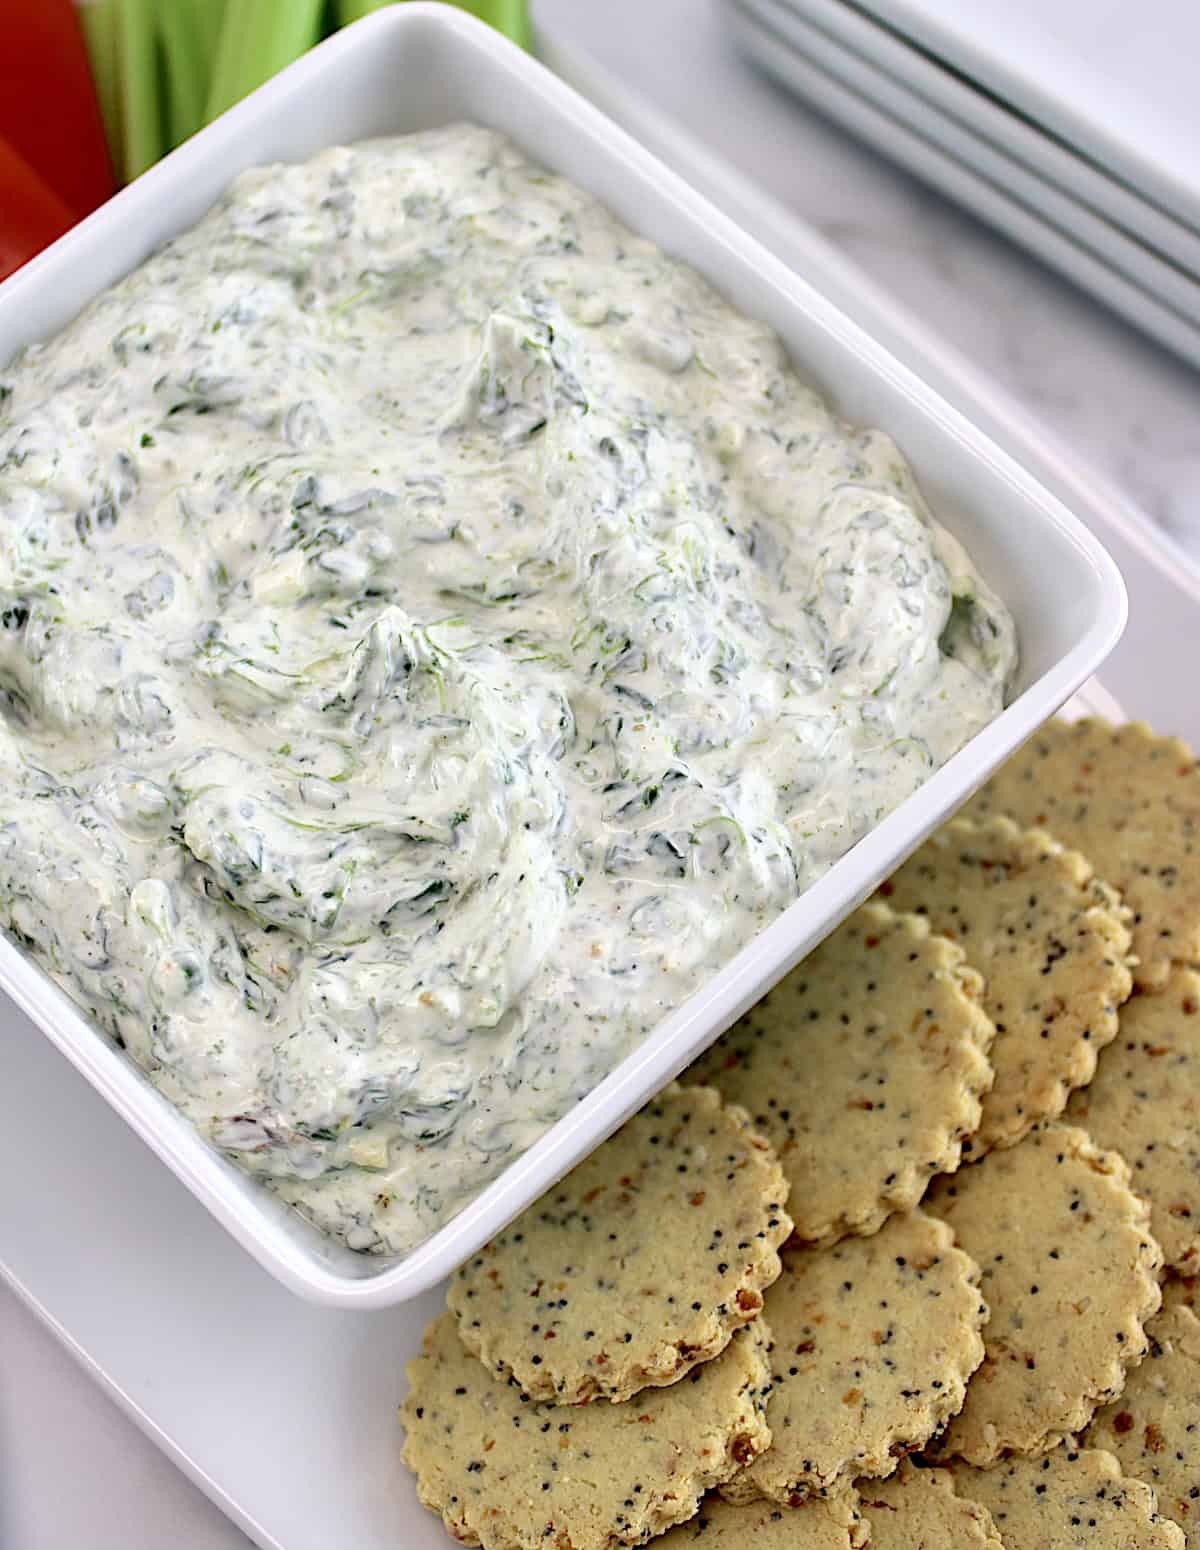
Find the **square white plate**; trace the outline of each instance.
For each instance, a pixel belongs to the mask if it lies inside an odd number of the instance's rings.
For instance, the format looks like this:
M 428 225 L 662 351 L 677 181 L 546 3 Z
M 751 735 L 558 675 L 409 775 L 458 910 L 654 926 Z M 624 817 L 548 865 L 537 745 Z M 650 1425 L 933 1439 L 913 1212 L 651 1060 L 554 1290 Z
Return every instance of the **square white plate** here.
M 1008 103 L 850 0 L 781 0 L 793 13 L 885 72 L 956 123 L 973 130 L 988 143 L 1145 246 L 1172 261 L 1193 278 L 1200 276 L 1200 232 L 1175 218 Z
M 1133 7 L 1124 0 L 860 0 L 866 10 L 938 55 L 1040 123 L 1174 217 L 1200 229 L 1200 98 L 1196 90 L 1196 61 L 1200 54 L 1200 9 L 1190 0 L 1141 0 Z
M 776 0 L 729 0 L 727 7 L 731 30 L 748 56 L 789 90 L 1038 256 L 1193 365 L 1200 365 L 1200 324 L 1159 299 L 1154 292 L 1118 271 L 1066 230 L 1050 223 L 1034 206 L 1015 197 L 1008 188 L 981 175 L 976 165 L 1000 156 L 976 143 L 970 162 L 948 152 L 951 138 L 961 141 L 970 131 L 949 129 L 944 116 L 938 115 L 889 77 L 881 80 L 874 68 L 809 27 Z M 1040 185 L 1039 202 L 1044 205 L 1056 196 L 1047 184 Z
M 1121 634 L 1126 600 L 1118 572 L 1100 546 L 1062 505 L 847 318 L 586 102 L 515 47 L 460 10 L 408 3 L 378 12 L 321 45 L 190 141 L 0 287 L 0 355 L 63 324 L 81 305 L 203 212 L 239 169 L 274 158 L 295 160 L 333 142 L 475 118 L 504 131 L 536 158 L 587 187 L 634 228 L 698 267 L 734 304 L 774 327 L 793 356 L 849 419 L 888 428 L 912 463 L 931 503 L 1013 610 L 1023 651 L 1015 702 L 645 1040 L 639 1049 L 437 1234 L 399 1262 L 356 1255 L 320 1234 L 213 1151 L 24 955 L 0 940 L 0 983 L 231 1234 L 280 1280 L 304 1297 L 342 1308 L 378 1308 L 419 1294 L 447 1274 L 649 1098 L 809 949 L 1095 669 Z

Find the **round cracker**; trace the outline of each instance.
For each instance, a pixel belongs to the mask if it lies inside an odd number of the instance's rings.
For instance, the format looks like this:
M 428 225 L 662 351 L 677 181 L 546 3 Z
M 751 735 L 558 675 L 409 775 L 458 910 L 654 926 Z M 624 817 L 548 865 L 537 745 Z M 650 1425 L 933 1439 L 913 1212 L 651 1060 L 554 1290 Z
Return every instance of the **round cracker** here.
M 830 1244 L 849 1233 L 873 1234 L 891 1214 L 917 1205 L 933 1174 L 957 1168 L 964 1139 L 980 1125 L 980 1099 L 993 1080 L 987 1053 L 994 1031 L 980 1004 L 982 981 L 965 963 L 962 949 L 930 933 L 928 922 L 873 903 L 857 911 L 694 1064 L 690 1075 L 717 1085 L 727 1098 L 748 1108 L 754 1124 L 776 1147 L 792 1190 L 788 1201 L 798 1239 L 809 1244 Z
M 400 1411 L 406 1434 L 403 1458 L 415 1475 L 420 1502 L 441 1516 L 451 1534 L 462 1543 L 483 1545 L 484 1550 L 603 1550 L 640 1543 L 693 1516 L 706 1491 L 730 1478 L 769 1444 L 763 1404 L 769 1385 L 768 1334 L 761 1319 L 736 1334 L 723 1354 L 670 1388 L 650 1390 L 627 1404 L 567 1409 L 525 1399 L 515 1381 L 495 1377 L 461 1345 L 454 1316 L 444 1312 L 426 1331 L 422 1354 L 408 1367 L 409 1391 Z
M 959 943 L 986 983 L 983 1006 L 997 1028 L 990 1054 L 996 1083 L 984 1100 L 980 1132 L 969 1146 L 973 1153 L 1015 1144 L 1038 1120 L 1060 1115 L 1072 1090 L 1092 1079 L 1099 1050 L 1116 1036 L 1119 1005 L 1130 995 L 1129 934 L 1122 905 L 1111 889 L 1094 876 L 1088 861 L 1038 831 L 1022 832 L 1006 817 L 978 824 L 956 819 L 935 834 L 881 890 L 893 907 L 926 915 L 933 929 Z
M 1162 1283 L 1162 1307 L 1184 1306 L 1196 1313 L 1200 1297 L 1200 1277 L 1195 1276 L 1185 1277 L 1169 1273 Z
M 1180 1528 L 1157 1511 L 1154 1492 L 1141 1481 L 1123 1476 L 1117 1459 L 1105 1451 L 1061 1447 L 1037 1459 L 1014 1458 L 988 1470 L 955 1469 L 959 1490 L 980 1502 L 990 1511 L 1005 1546 L 1016 1550 L 1036 1546 L 1040 1550 L 1184 1550 L 1185 1540 Z
M 684 1550 L 699 1543 L 703 1550 L 780 1550 L 862 1550 L 871 1542 L 859 1508 L 857 1494 L 849 1486 L 824 1498 L 811 1498 L 796 1509 L 759 1501 L 736 1505 L 712 1496 L 702 1506 L 699 1514 L 656 1543 L 656 1550 Z
M 672 1087 L 661 1094 L 455 1274 L 448 1296 L 464 1345 L 498 1375 L 513 1375 L 530 1397 L 574 1406 L 600 1398 L 619 1402 L 648 1387 L 671 1384 L 724 1349 L 735 1331 L 759 1315 L 765 1290 L 780 1274 L 779 1248 L 792 1229 L 783 1205 L 788 1188 L 773 1150 L 751 1130 L 744 1111 L 723 1105 L 714 1089 Z
M 1118 1150 L 1132 1166 L 1134 1189 L 1151 1204 L 1151 1229 L 1163 1249 L 1165 1264 L 1183 1273 L 1200 1270 L 1200 974 L 1177 968 L 1159 993 L 1136 995 L 1121 1009 L 1118 1039 L 1101 1055 L 1096 1076 L 1089 1087 L 1073 1095 L 1067 1115 L 1086 1128 L 1098 1144 Z
M 1005 1550 L 989 1512 L 979 1503 L 958 1494 L 950 1470 L 942 1468 L 917 1468 L 906 1459 L 895 1474 L 886 1480 L 863 1483 L 862 1508 L 867 1517 L 871 1550 Z
M 1129 1369 L 1149 1348 L 1144 1323 L 1159 1307 L 1161 1252 L 1148 1230 L 1149 1210 L 1131 1189 L 1129 1168 L 1117 1154 L 1100 1150 L 1077 1128 L 1053 1122 L 1034 1131 L 1017 1147 L 993 1153 L 933 1187 L 925 1205 L 953 1228 L 958 1241 L 982 1265 L 982 1291 L 991 1313 L 984 1334 L 987 1358 L 969 1385 L 963 1410 L 951 1423 L 937 1447 L 977 1465 L 992 1464 L 1006 1452 L 1041 1453 L 1085 1426 L 1098 1406 L 1120 1395 Z
M 1123 1468 L 1155 1488 L 1160 1511 L 1180 1524 L 1194 1541 L 1200 1544 L 1200 1322 L 1186 1305 L 1168 1306 L 1149 1325 L 1150 1351 L 1144 1362 L 1131 1373 L 1121 1398 L 1097 1414 L 1083 1439 L 1088 1446 L 1106 1449 L 1116 1455 Z
M 950 1229 L 918 1210 L 893 1217 L 871 1238 L 848 1237 L 832 1248 L 786 1252 L 782 1277 L 767 1294 L 765 1315 L 772 1327 L 772 1386 L 766 1414 L 773 1438 L 769 1449 L 721 1491 L 729 1500 L 743 1501 L 757 1496 L 792 1505 L 858 1476 L 883 1477 L 895 1469 L 901 1456 L 923 1447 L 961 1406 L 968 1378 L 983 1358 L 984 1346 L 979 1332 L 987 1314 L 979 1293 L 977 1265 L 954 1245 Z
M 1132 910 L 1136 983 L 1147 989 L 1163 985 L 1173 963 L 1200 962 L 1200 762 L 1179 739 L 1157 737 L 1141 722 L 1114 727 L 1093 717 L 1071 724 L 1056 720 L 1048 723 L 1008 761 L 964 811 L 975 818 L 1008 812 L 1021 824 L 1047 828 L 1058 840 L 1085 853 L 1102 876 L 1119 889 Z

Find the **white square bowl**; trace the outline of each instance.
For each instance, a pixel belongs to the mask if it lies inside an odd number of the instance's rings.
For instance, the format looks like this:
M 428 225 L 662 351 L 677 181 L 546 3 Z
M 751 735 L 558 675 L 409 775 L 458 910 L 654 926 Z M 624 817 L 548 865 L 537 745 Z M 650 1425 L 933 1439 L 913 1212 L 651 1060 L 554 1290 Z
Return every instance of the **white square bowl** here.
M 850 320 L 568 87 L 484 25 L 444 5 L 411 3 L 378 12 L 319 47 L 201 133 L 0 286 L 0 358 L 63 327 L 89 300 L 202 215 L 241 169 L 271 160 L 300 160 L 333 143 L 472 119 L 505 132 L 532 157 L 593 192 L 630 226 L 698 269 L 743 312 L 765 320 L 779 333 L 802 374 L 817 385 L 847 418 L 889 430 L 910 460 L 938 517 L 959 538 L 1014 612 L 1023 655 L 1019 682 L 1009 707 L 652 1033 L 613 1073 L 441 1230 L 401 1260 L 361 1256 L 325 1237 L 214 1151 L 28 957 L 0 939 L 0 985 L 245 1248 L 289 1289 L 320 1303 L 367 1309 L 411 1299 L 450 1272 L 645 1102 L 817 943 L 1094 671 L 1119 638 L 1127 615 L 1123 580 L 1103 548 L 1055 498 Z

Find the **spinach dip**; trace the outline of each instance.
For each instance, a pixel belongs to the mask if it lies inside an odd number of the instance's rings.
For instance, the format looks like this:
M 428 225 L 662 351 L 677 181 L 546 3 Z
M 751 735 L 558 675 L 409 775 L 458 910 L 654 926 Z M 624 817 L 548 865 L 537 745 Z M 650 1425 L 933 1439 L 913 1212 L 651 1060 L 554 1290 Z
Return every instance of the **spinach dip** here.
M 845 425 L 795 373 L 769 329 L 736 313 L 699 278 L 492 132 L 462 124 L 247 172 L 206 218 L 100 297 L 61 335 L 0 368 L 0 922 L 221 1151 L 354 1250 L 404 1252 L 430 1234 L 620 1062 L 661 1020 L 1001 710 L 1016 658 L 1012 620 L 952 537 L 932 521 L 904 461 L 886 435 Z

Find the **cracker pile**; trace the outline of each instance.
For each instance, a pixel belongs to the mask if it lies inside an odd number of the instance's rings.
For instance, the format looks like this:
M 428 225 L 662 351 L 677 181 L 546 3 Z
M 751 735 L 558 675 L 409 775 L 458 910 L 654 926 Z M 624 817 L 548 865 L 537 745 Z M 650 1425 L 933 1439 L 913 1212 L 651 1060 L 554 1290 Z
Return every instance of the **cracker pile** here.
M 616 1550 L 653 1541 L 668 1550 L 805 1550 L 1200 1550 L 1200 767 L 1182 743 L 1091 721 L 1045 726 L 976 799 L 668 1089 L 458 1273 L 410 1375 L 401 1417 L 419 1496 L 458 1541 L 492 1550 Z

